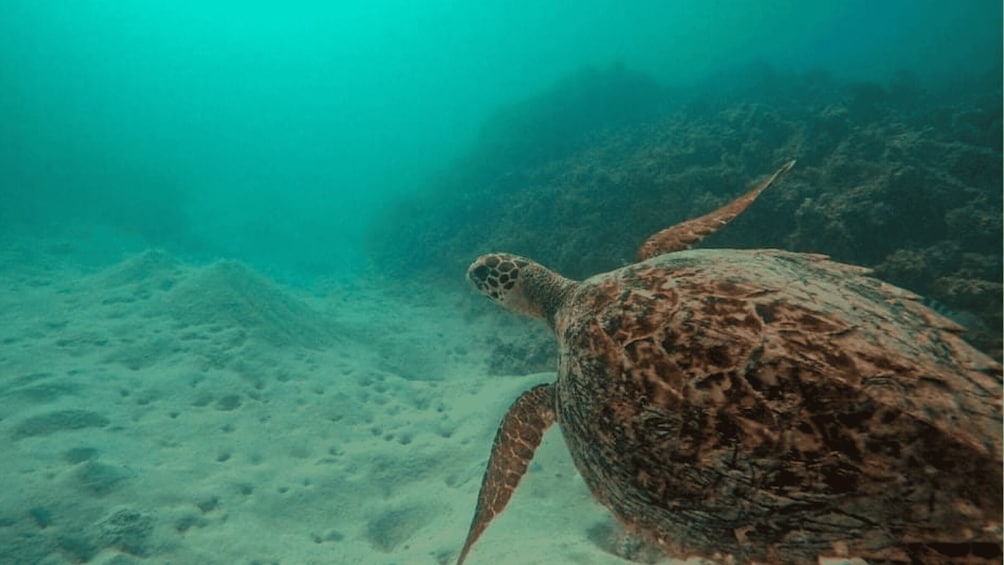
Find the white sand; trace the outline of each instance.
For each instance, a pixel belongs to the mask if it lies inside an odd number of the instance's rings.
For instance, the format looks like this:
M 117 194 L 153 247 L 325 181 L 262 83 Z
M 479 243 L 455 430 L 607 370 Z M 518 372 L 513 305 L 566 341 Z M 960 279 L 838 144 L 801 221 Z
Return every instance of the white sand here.
M 496 340 L 526 340 L 527 325 L 476 301 L 458 276 L 455 290 L 334 286 L 315 296 L 278 285 L 236 261 L 193 266 L 152 250 L 109 267 L 87 271 L 46 255 L 40 242 L 0 256 L 0 563 L 339 563 L 368 564 L 453 563 L 466 533 L 495 427 L 511 400 L 531 385 L 553 379 L 553 374 L 510 376 L 488 375 L 486 358 Z M 553 429 L 508 510 L 491 526 L 469 557 L 468 564 L 627 563 L 597 547 L 595 529 L 609 526 L 610 518 L 589 496 Z

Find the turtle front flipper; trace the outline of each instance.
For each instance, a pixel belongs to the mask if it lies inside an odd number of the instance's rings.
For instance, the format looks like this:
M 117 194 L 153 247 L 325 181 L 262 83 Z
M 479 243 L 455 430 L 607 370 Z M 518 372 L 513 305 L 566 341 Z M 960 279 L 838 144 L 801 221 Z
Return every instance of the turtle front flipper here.
M 524 474 L 545 432 L 555 421 L 553 386 L 546 384 L 537 386 L 525 392 L 510 406 L 497 431 L 486 470 L 482 480 L 475 513 L 464 545 L 456 565 L 462 564 L 471 548 L 493 519 L 503 511 Z
M 664 229 L 649 238 L 638 250 L 638 260 L 643 261 L 662 254 L 688 249 L 732 220 L 748 208 L 765 189 L 790 170 L 796 164 L 793 159 L 785 164 L 769 177 L 745 194 L 737 198 L 728 204 L 708 214 Z

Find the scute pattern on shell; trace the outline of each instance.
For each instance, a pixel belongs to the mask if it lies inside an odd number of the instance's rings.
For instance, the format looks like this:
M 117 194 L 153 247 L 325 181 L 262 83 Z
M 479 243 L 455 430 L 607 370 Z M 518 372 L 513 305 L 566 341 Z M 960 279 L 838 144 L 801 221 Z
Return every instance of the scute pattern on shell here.
M 768 186 L 793 168 L 790 161 L 749 191 L 718 210 L 655 233 L 639 250 L 641 262 L 579 283 L 562 277 L 529 259 L 505 253 L 482 255 L 468 269 L 468 278 L 483 294 L 510 311 L 541 318 L 554 330 L 559 346 L 558 379 L 523 393 L 509 409 L 496 435 L 459 565 L 492 519 L 504 510 L 548 425 L 557 420 L 575 463 L 594 495 L 637 537 L 646 537 L 668 554 L 771 564 L 815 562 L 820 557 L 861 557 L 884 562 L 941 563 L 1001 563 L 1001 366 L 959 339 L 960 327 L 923 306 L 914 294 L 871 278 L 867 269 L 831 262 L 822 256 L 770 250 L 683 251 L 740 214 Z
M 582 282 L 554 319 L 560 354 L 555 394 L 557 418 L 577 467 L 594 495 L 631 529 L 648 535 L 674 556 L 730 554 L 741 562 L 806 563 L 824 555 L 910 561 L 938 546 L 999 555 L 1001 515 L 1001 367 L 960 340 L 957 325 L 926 308 L 912 294 L 867 276 L 864 269 L 831 262 L 820 256 L 769 250 L 705 250 L 670 253 Z

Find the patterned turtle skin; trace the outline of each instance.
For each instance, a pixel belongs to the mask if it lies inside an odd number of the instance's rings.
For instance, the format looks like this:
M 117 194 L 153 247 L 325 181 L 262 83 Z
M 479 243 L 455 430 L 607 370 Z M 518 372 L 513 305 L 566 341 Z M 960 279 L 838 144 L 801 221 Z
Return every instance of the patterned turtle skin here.
M 558 379 L 523 393 L 511 406 L 497 431 L 470 530 L 457 562 L 461 564 L 492 519 L 504 509 L 547 429 L 557 421 L 576 467 L 593 495 L 631 532 L 676 558 L 700 557 L 726 563 L 802 564 L 826 557 L 856 557 L 883 563 L 1001 563 L 1002 461 L 1001 365 L 962 341 L 958 325 L 924 306 L 917 295 L 870 277 L 867 269 L 829 261 L 825 256 L 774 250 L 685 250 L 741 213 L 766 188 L 792 168 L 792 161 L 741 197 L 716 212 L 660 231 L 642 246 L 638 263 L 576 283 L 526 258 L 504 253 L 481 256 L 471 265 L 467 276 L 479 291 L 508 310 L 544 319 L 558 339 Z

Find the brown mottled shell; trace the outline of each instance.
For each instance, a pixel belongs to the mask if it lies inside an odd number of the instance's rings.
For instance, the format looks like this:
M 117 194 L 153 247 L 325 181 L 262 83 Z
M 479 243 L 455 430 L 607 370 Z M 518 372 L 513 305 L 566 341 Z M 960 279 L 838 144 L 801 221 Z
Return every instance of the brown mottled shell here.
M 674 556 L 730 554 L 740 562 L 809 563 L 821 555 L 938 562 L 949 554 L 999 555 L 1001 534 L 1001 367 L 960 340 L 957 325 L 920 305 L 916 296 L 867 276 L 864 269 L 831 262 L 820 256 L 769 250 L 698 250 L 665 254 L 582 282 L 558 310 L 554 322 L 560 353 L 558 377 L 554 387 L 556 417 L 577 467 L 594 495 L 631 529 L 649 536 Z

